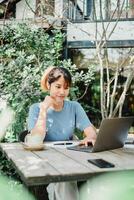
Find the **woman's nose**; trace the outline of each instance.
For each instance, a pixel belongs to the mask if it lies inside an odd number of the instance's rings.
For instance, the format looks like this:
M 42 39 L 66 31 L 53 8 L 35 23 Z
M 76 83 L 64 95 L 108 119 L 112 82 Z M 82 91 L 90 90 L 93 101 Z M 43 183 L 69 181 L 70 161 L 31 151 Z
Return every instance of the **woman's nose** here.
M 63 95 L 65 94 L 65 92 L 64 88 L 61 88 L 60 90 L 60 94 Z

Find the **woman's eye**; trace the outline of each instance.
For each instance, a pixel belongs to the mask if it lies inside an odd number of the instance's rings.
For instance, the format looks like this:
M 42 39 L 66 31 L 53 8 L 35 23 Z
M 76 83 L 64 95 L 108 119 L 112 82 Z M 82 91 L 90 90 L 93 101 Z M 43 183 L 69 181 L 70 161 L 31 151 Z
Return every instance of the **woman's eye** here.
M 60 87 L 61 86 L 57 86 L 55 87 L 59 89 Z

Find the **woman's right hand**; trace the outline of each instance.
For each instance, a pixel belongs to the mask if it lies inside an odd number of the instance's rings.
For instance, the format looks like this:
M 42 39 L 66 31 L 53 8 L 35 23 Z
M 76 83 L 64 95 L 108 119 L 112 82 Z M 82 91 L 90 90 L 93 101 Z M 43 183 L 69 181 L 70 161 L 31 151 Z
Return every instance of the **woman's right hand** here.
M 45 101 L 41 102 L 40 107 L 42 109 L 45 111 L 47 111 L 49 107 L 51 107 L 54 103 L 55 102 L 54 98 L 50 97 L 52 96 L 47 95 L 44 100 Z

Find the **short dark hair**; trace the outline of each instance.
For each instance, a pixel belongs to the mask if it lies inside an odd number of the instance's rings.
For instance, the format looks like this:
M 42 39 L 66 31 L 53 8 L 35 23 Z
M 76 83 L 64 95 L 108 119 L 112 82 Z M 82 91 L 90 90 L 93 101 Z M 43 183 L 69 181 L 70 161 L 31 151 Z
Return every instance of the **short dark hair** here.
M 70 87 L 72 82 L 71 74 L 70 73 L 66 68 L 62 67 L 54 67 L 50 72 L 48 76 L 48 82 L 51 86 L 51 84 L 56 81 L 63 75 L 63 79 L 64 78 L 66 83 L 68 84 L 66 85 Z

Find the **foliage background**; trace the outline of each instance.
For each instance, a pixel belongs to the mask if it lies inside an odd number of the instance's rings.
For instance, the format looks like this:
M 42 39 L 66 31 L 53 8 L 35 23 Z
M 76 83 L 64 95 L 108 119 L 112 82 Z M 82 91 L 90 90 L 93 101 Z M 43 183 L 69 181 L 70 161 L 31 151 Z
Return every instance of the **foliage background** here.
M 15 111 L 16 115 L 14 125 L 12 126 L 12 130 L 15 135 L 24 129 L 25 125 L 26 117 L 28 110 L 28 106 L 34 102 L 38 101 L 42 97 L 42 93 L 39 89 L 40 79 L 41 75 L 46 67 L 50 65 L 58 65 L 58 60 L 60 56 L 60 52 L 62 48 L 63 36 L 59 31 L 53 31 L 51 37 L 41 29 L 31 28 L 25 24 L 14 24 L 12 25 L 5 26 L 3 30 L 1 30 L 0 35 L 1 44 L 0 57 L 2 58 L 0 66 L 0 74 L 1 78 L 0 85 L 0 90 L 1 96 L 6 98 L 8 102 Z
M 78 86 L 82 84 L 86 87 L 88 87 L 90 83 L 94 78 L 94 74 L 95 72 L 94 67 L 90 67 L 86 72 L 77 70 L 79 69 L 76 66 L 72 64 L 70 60 L 63 60 L 62 52 L 63 54 L 64 34 L 59 30 L 52 30 L 47 33 L 44 29 L 34 27 L 30 27 L 30 25 L 22 23 L 18 24 L 14 23 L 4 26 L 0 31 L 0 42 L 1 40 L 0 56 L 1 60 L 0 65 L 0 89 L 1 97 L 6 99 L 8 103 L 13 109 L 15 112 L 15 120 L 11 127 L 9 131 L 11 133 L 13 140 L 17 140 L 18 133 L 19 133 L 27 128 L 26 121 L 30 105 L 36 102 L 39 102 L 44 99 L 45 93 L 42 92 L 40 88 L 40 80 L 43 73 L 46 68 L 51 65 L 62 66 L 66 67 L 71 73 L 73 78 L 73 86 L 70 92 L 70 99 L 78 99 L 82 95 L 83 91 L 80 91 Z M 84 104 L 85 108 L 88 106 Z

